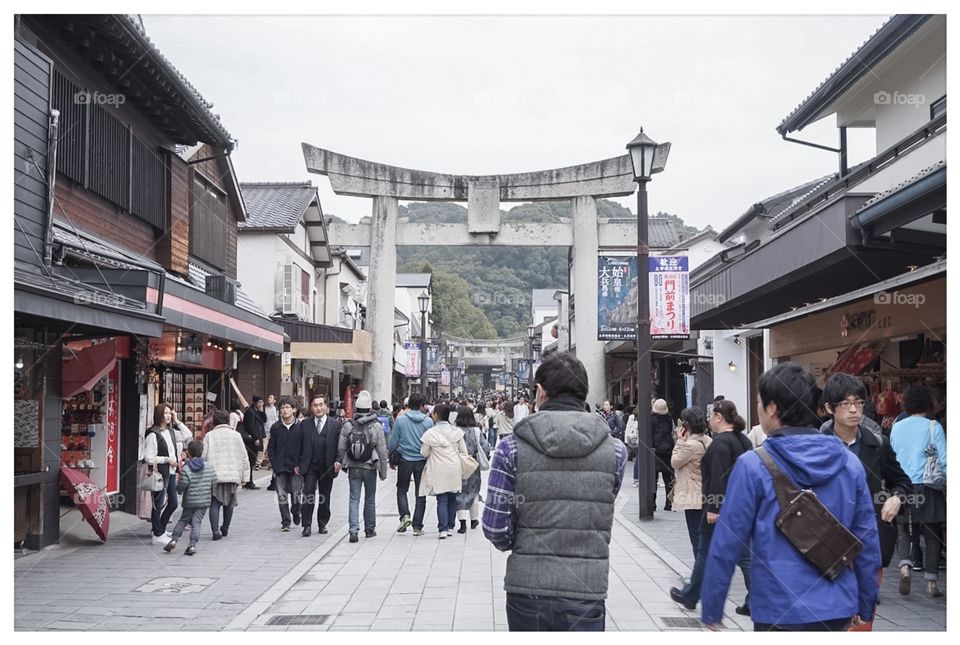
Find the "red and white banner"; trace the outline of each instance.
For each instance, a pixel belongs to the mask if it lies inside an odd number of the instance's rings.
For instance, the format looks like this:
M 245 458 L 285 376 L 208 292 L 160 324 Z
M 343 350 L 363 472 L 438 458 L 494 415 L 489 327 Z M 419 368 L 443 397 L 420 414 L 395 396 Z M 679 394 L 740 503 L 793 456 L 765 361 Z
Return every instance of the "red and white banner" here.
M 106 383 L 107 387 L 106 444 L 106 452 L 104 460 L 106 471 L 106 494 L 113 494 L 119 492 L 119 405 L 120 397 L 119 364 L 118 360 L 108 375 Z
M 688 262 L 687 256 L 660 256 L 649 258 L 649 273 L 650 337 L 656 339 L 688 339 L 690 335 L 689 283 Z

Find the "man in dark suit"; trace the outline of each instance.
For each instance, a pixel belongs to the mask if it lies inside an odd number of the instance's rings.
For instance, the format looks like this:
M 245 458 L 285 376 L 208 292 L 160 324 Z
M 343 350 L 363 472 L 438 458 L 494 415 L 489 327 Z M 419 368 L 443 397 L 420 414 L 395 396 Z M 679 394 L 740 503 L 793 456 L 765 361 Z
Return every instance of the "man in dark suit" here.
M 264 404 L 260 396 L 254 395 L 251 404 L 244 413 L 242 421 L 238 426 L 247 449 L 250 472 L 249 480 L 243 488 L 254 489 L 258 488 L 254 483 L 253 471 L 259 451 L 263 450 L 263 445 L 266 434 L 265 426 L 266 416 L 264 410 Z
M 336 460 L 341 424 L 338 420 L 328 415 L 328 406 L 324 397 L 319 395 L 313 397 L 310 405 L 312 416 L 301 421 L 303 446 L 301 452 L 300 470 L 304 478 L 302 512 L 302 537 L 311 536 L 313 510 L 316 505 L 319 533 L 324 534 L 328 532 L 326 527 L 331 515 L 330 502 L 333 480 L 340 473 L 340 465 Z

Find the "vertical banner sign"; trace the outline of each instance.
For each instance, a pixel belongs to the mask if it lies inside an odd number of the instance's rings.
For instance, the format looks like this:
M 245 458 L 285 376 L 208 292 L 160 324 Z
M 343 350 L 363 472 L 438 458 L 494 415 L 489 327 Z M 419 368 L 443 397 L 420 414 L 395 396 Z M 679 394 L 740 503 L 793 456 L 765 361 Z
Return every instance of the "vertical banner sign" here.
M 426 347 L 426 371 L 428 376 L 436 377 L 440 375 L 442 363 L 443 363 L 441 351 L 441 346 L 437 344 L 428 344 Z
M 106 447 L 105 463 L 106 471 L 105 494 L 113 494 L 119 492 L 119 390 L 120 386 L 119 377 L 119 362 L 116 362 L 108 376 L 106 384 L 107 388 Z
M 518 359 L 518 365 L 516 375 L 520 382 L 528 382 L 530 378 L 530 366 L 532 361 L 528 359 Z
M 654 339 L 690 339 L 689 286 L 688 260 L 686 256 L 649 257 L 650 313 L 650 336 Z
M 292 356 L 291 352 L 283 352 L 281 355 L 281 378 L 282 382 L 287 383 L 291 382 L 291 378 Z
M 449 369 L 443 369 L 441 372 L 441 385 L 449 387 L 451 384 L 451 373 Z
M 404 373 L 406 377 L 418 377 L 420 374 L 420 343 L 416 342 L 404 342 L 404 348 L 406 351 L 406 356 L 405 369 Z
M 636 340 L 637 310 L 637 258 L 633 256 L 598 256 L 598 340 Z

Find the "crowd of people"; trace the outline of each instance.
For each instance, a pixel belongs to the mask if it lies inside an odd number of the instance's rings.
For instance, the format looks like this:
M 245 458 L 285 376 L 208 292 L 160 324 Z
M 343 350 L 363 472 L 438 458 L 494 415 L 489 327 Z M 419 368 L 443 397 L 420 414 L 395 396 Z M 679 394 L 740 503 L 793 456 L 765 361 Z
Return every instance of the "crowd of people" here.
M 509 552 L 505 581 L 510 630 L 603 630 L 613 509 L 628 459 L 634 460 L 633 484 L 650 477 L 651 507 L 655 506 L 658 479 L 666 491 L 664 510 L 683 513 L 691 546 L 692 574 L 682 587 L 670 588 L 669 597 L 692 611 L 702 602 L 702 621 L 718 629 L 734 568 L 740 568 L 748 593 L 735 612 L 752 618 L 757 631 L 870 629 L 884 568 L 897 557 L 900 593 L 911 593 L 913 571 L 922 571 L 928 597 L 940 597 L 939 572 L 944 547 L 946 448 L 944 424 L 935 419 L 932 390 L 918 385 L 905 391 L 902 416 L 891 424 L 879 424 L 866 413 L 866 388 L 857 377 L 834 373 L 821 390 L 808 371 L 793 362 L 781 363 L 761 376 L 756 397 L 758 425 L 749 429 L 733 402 L 719 396 L 706 408 L 683 408 L 676 423 L 664 398 L 626 414 L 621 404 L 587 404 L 587 371 L 573 355 L 562 353 L 546 357 L 535 375 L 536 391 L 513 398 L 494 392 L 429 401 L 416 392 L 393 407 L 360 391 L 351 419 L 323 396 L 313 396 L 305 410 L 289 397 L 254 397 L 247 410 L 213 410 L 201 440 L 194 440 L 168 404 L 158 405 L 144 444 L 144 464 L 158 472 L 164 485 L 153 492 L 152 541 L 170 553 L 189 525 L 188 555 L 196 554 L 201 527 L 208 508 L 213 541 L 228 536 L 239 487 L 253 487 L 253 470 L 270 463 L 283 532 L 298 524 L 304 537 L 327 531 L 334 480 L 346 469 L 349 491 L 348 535 L 351 543 L 358 542 L 362 522 L 365 539 L 376 537 L 376 489 L 392 469 L 396 471 L 397 533 L 425 534 L 426 497 L 435 497 L 438 539 L 480 528 L 495 548 Z M 797 546 L 782 521 L 787 510 L 783 490 L 791 485 L 795 491 L 813 491 L 817 511 L 857 546 L 844 554 L 844 566 L 829 571 Z M 641 446 L 638 429 L 640 415 L 650 415 L 653 445 Z M 656 468 L 641 474 L 637 454 L 646 448 L 654 452 Z M 166 530 L 179 501 L 183 512 L 172 533 Z M 816 548 L 828 548 L 832 536 L 823 534 Z M 481 471 L 491 471 L 484 496 Z M 409 495 L 412 479 L 415 499 L 411 515 Z

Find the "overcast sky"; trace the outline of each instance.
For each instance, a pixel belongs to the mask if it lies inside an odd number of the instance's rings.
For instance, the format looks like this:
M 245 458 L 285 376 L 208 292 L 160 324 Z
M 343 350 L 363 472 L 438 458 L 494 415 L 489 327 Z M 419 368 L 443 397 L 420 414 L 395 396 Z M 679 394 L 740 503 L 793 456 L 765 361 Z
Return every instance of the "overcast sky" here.
M 233 156 L 240 181 L 313 181 L 319 188 L 324 211 L 351 220 L 370 214 L 370 200 L 334 195 L 325 176 L 307 174 L 300 145 L 304 142 L 352 156 L 415 169 L 468 174 L 496 174 L 539 170 L 583 163 L 620 155 L 642 126 L 654 140 L 674 143 L 667 166 L 650 184 L 650 209 L 678 213 L 688 224 L 720 230 L 760 199 L 838 169 L 836 154 L 782 141 L 774 128 L 886 20 L 886 16 L 652 16 L 554 17 L 172 16 L 144 15 L 148 36 L 210 102 L 239 144 Z M 800 132 L 799 137 L 837 146 L 836 129 L 832 116 Z M 851 132 L 851 165 L 874 154 L 873 130 Z M 619 199 L 635 211 L 635 197 Z

